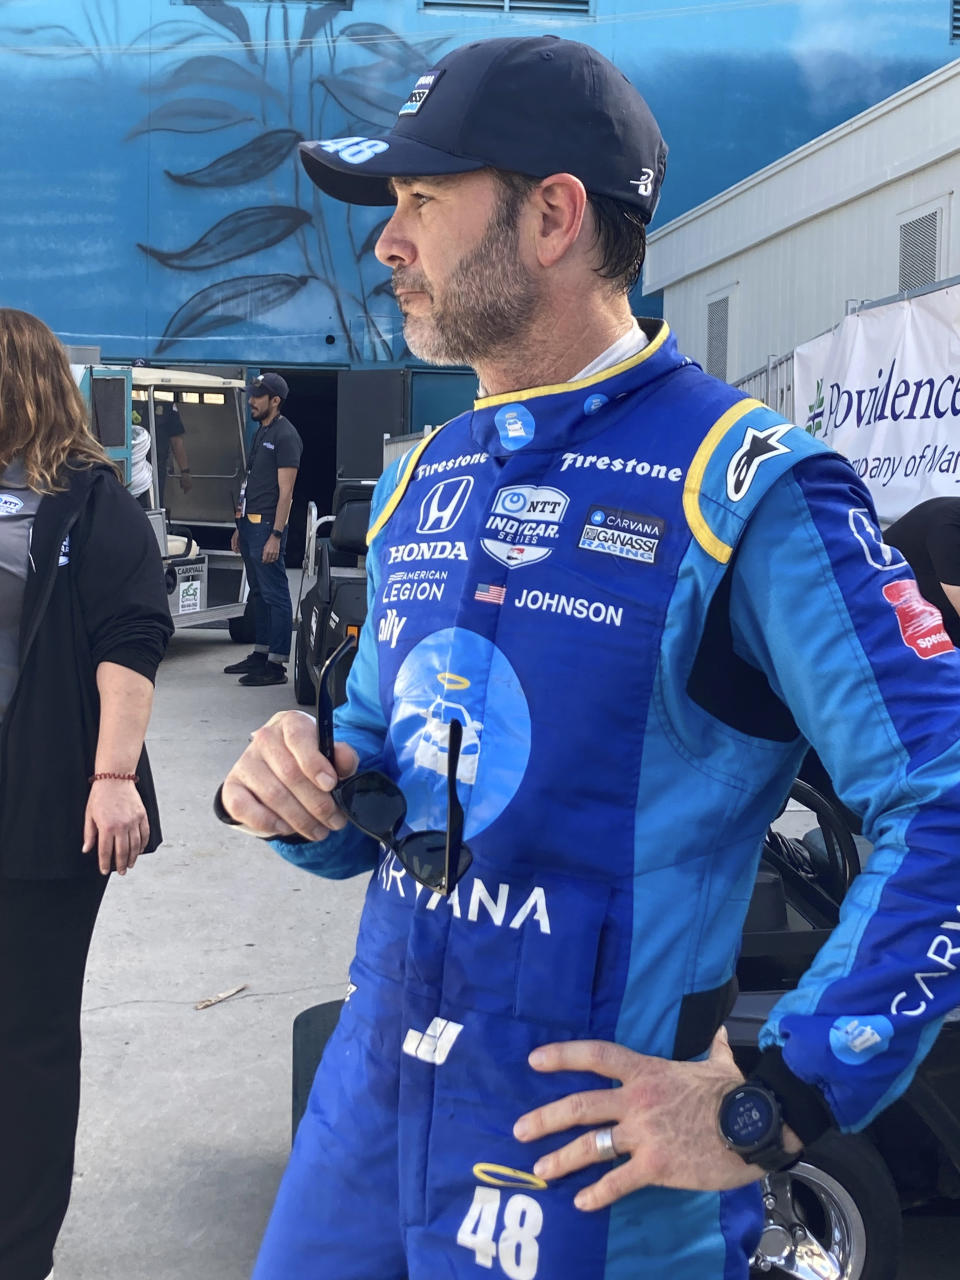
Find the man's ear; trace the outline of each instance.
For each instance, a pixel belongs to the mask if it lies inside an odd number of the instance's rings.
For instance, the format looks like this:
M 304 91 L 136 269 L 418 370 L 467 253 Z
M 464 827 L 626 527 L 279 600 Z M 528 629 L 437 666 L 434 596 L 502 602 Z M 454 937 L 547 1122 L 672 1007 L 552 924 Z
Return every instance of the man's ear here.
M 535 233 L 535 249 L 538 261 L 542 267 L 554 267 L 568 254 L 580 235 L 587 205 L 587 196 L 582 181 L 569 173 L 558 173 L 545 178 L 529 196 L 532 210 L 536 216 Z

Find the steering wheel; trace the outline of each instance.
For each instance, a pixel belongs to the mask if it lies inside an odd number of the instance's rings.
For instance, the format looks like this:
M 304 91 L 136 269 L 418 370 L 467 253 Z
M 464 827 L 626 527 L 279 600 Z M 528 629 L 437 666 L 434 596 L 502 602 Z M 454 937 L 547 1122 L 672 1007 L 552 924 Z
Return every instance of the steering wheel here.
M 823 839 L 826 855 L 826 865 L 813 860 L 817 856 L 806 846 L 816 877 L 825 891 L 839 903 L 854 879 L 860 872 L 860 857 L 853 834 L 837 807 L 809 784 L 797 779 L 791 786 L 790 797 L 813 812 Z

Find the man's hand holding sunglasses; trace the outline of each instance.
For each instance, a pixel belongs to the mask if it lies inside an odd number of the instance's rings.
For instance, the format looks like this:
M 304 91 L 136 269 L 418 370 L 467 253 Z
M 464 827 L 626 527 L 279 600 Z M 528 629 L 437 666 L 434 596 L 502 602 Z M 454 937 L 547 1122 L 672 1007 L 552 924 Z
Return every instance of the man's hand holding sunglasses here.
M 456 788 L 463 726 L 454 716 L 447 727 L 446 758 L 447 824 L 445 830 L 415 830 L 399 837 L 407 815 L 407 801 L 395 781 L 380 771 L 367 769 L 357 774 L 358 756 L 351 747 L 334 741 L 333 675 L 355 647 L 356 638 L 349 635 L 325 662 L 318 679 L 315 723 L 302 712 L 280 713 L 251 736 L 251 743 L 217 794 L 214 806 L 219 817 L 259 836 L 301 836 L 310 841 L 324 840 L 331 830 L 342 830 L 348 821 L 383 848 L 389 850 L 412 877 L 436 894 L 449 895 L 472 862 L 472 853 L 463 839 L 464 813 Z
M 233 821 L 252 834 L 264 837 L 299 836 L 311 841 L 324 840 L 331 830 L 341 830 L 348 823 L 331 794 L 339 781 L 356 773 L 358 762 L 356 751 L 345 743 L 335 743 L 333 758 L 337 771 L 317 746 L 317 727 L 312 717 L 296 710 L 278 713 L 251 735 L 250 743 L 228 774 L 219 793 L 222 806 Z

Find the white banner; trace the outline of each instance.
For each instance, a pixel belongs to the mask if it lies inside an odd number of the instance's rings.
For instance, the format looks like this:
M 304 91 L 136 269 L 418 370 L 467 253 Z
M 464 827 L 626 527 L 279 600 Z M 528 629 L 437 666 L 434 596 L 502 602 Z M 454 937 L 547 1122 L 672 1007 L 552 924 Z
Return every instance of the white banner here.
M 849 459 L 871 491 L 884 527 L 922 501 L 936 496 L 960 496 L 960 290 L 955 286 L 849 316 L 834 331 L 796 349 L 794 375 L 795 414 L 798 422 Z

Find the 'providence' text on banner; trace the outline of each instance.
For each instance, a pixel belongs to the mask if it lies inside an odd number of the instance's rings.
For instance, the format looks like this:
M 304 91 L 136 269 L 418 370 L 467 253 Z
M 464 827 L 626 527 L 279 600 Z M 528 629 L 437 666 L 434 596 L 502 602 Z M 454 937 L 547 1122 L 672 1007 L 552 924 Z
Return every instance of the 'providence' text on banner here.
M 795 409 L 798 423 L 846 456 L 871 490 L 883 526 L 930 496 L 960 496 L 960 290 L 956 286 L 848 316 L 835 330 L 795 349 Z

